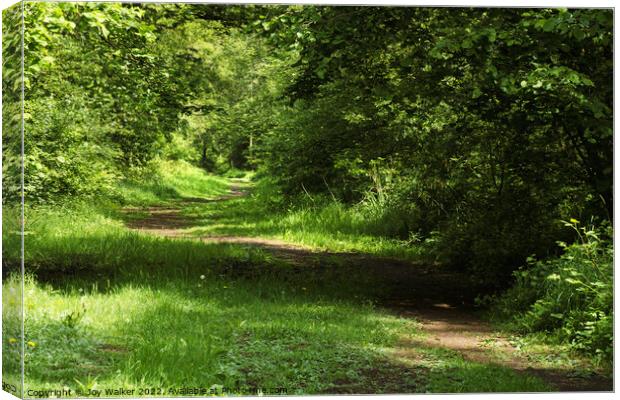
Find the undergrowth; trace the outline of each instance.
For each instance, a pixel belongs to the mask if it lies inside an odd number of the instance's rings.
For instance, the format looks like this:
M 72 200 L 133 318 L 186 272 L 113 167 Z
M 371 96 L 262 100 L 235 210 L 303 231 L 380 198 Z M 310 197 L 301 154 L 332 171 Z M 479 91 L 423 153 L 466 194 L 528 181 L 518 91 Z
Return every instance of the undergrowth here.
M 546 332 L 548 338 L 556 338 L 557 342 L 569 344 L 571 349 L 593 357 L 598 364 L 610 367 L 613 356 L 613 236 L 612 227 L 607 224 L 597 227 L 590 225 L 584 226 L 574 219 L 564 225 L 576 231 L 579 240 L 572 244 L 558 243 L 565 251 L 560 257 L 543 260 L 536 260 L 531 258 L 528 266 L 515 272 L 515 285 L 503 295 L 495 300 L 493 308 L 494 318 L 499 321 L 507 321 L 509 328 L 522 333 Z

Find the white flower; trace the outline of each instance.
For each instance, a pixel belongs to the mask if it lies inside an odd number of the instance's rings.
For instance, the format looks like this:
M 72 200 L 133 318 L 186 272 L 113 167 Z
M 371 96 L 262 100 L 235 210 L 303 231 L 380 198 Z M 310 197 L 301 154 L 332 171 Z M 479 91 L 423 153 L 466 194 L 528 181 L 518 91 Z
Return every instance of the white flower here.
M 206 278 L 205 275 L 200 275 L 200 279 L 203 280 Z

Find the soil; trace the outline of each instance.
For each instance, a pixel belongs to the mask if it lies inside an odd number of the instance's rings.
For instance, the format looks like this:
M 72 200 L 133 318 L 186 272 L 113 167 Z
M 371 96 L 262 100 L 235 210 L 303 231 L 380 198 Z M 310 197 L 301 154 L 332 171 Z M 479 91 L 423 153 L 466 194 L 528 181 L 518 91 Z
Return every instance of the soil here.
M 497 332 L 476 314 L 472 303 L 479 290 L 465 274 L 445 269 L 437 265 L 420 265 L 406 261 L 357 253 L 316 252 L 306 247 L 275 239 L 239 236 L 212 236 L 198 237 L 187 234 L 184 230 L 195 225 L 194 221 L 181 214 L 181 208 L 191 203 L 219 202 L 246 195 L 245 191 L 233 185 L 229 194 L 212 199 L 192 198 L 183 200 L 178 207 L 153 207 L 123 210 L 132 217 L 127 223 L 128 227 L 150 234 L 168 237 L 200 240 L 206 243 L 231 243 L 259 247 L 271 253 L 274 257 L 299 267 L 316 265 L 318 260 L 324 259 L 354 270 L 362 269 L 374 279 L 389 287 L 390 297 L 381 299 L 380 304 L 387 311 L 406 318 L 414 318 L 426 334 L 423 339 L 415 340 L 404 338 L 400 341 L 394 353 L 396 357 L 414 361 L 420 357 L 418 349 L 422 347 L 450 349 L 458 352 L 467 360 L 480 363 L 505 366 L 520 373 L 538 376 L 558 391 L 613 391 L 613 380 L 605 376 L 595 374 L 585 377 L 572 370 L 546 368 L 517 351 L 509 342 L 507 338 Z

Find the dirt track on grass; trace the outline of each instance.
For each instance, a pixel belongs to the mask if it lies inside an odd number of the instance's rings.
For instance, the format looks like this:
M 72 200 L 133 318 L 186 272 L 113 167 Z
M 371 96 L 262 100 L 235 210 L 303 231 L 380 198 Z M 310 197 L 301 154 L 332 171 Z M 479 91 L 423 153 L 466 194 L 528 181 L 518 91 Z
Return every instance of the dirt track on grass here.
M 570 370 L 546 368 L 516 350 L 505 337 L 496 332 L 476 315 L 472 307 L 477 291 L 468 276 L 431 265 L 418 265 L 405 261 L 357 253 L 316 252 L 306 247 L 276 239 L 242 236 L 206 236 L 198 237 L 190 234 L 185 230 L 196 225 L 196 221 L 182 214 L 182 207 L 202 203 L 222 202 L 248 194 L 241 187 L 233 185 L 230 193 L 213 199 L 195 198 L 184 198 L 177 206 L 136 208 L 128 208 L 123 211 L 130 217 L 126 223 L 129 228 L 149 234 L 171 238 L 199 240 L 208 243 L 227 243 L 258 247 L 268 252 L 274 257 L 297 267 L 315 266 L 325 261 L 329 263 L 337 262 L 339 268 L 349 268 L 353 274 L 362 269 L 373 279 L 388 287 L 390 296 L 380 300 L 379 305 L 389 312 L 407 318 L 414 318 L 426 334 L 424 339 L 414 340 L 404 337 L 395 349 L 394 357 L 415 362 L 420 356 L 419 348 L 439 348 L 452 350 L 460 353 L 464 359 L 484 364 L 501 365 L 520 373 L 538 376 L 558 391 L 613 391 L 613 380 L 600 375 L 582 376 Z

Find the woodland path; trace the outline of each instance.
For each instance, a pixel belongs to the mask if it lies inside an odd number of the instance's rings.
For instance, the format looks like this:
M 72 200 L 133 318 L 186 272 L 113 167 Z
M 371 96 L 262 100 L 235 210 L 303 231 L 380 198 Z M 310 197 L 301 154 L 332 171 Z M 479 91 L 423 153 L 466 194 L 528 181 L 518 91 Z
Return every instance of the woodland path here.
M 476 315 L 472 306 L 476 293 L 467 276 L 432 265 L 418 265 L 411 262 L 359 253 L 316 252 L 309 248 L 277 239 L 247 236 L 223 235 L 195 236 L 186 231 L 194 222 L 182 213 L 183 208 L 190 205 L 196 207 L 203 203 L 218 203 L 245 196 L 249 193 L 233 181 L 230 193 L 212 199 L 198 198 L 187 198 L 170 206 L 157 206 L 142 208 L 130 208 L 123 210 L 128 216 L 135 215 L 125 223 L 130 228 L 144 233 L 172 238 L 198 240 L 208 243 L 227 243 L 258 247 L 268 252 L 274 257 L 298 268 L 316 266 L 325 261 L 356 272 L 363 269 L 370 279 L 389 288 L 390 296 L 380 299 L 378 304 L 385 312 L 416 320 L 425 334 L 423 339 L 415 340 L 404 338 L 399 342 L 393 353 L 394 357 L 401 361 L 410 363 L 420 359 L 419 348 L 452 350 L 460 353 L 465 360 L 486 364 L 505 366 L 519 373 L 537 376 L 558 391 L 613 391 L 613 380 L 600 375 L 581 376 L 576 370 L 554 369 L 544 365 L 536 358 L 518 351 L 510 342 L 505 333 L 498 332 Z

